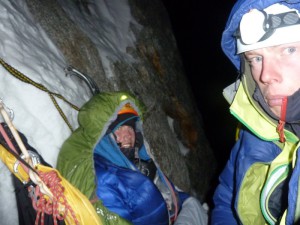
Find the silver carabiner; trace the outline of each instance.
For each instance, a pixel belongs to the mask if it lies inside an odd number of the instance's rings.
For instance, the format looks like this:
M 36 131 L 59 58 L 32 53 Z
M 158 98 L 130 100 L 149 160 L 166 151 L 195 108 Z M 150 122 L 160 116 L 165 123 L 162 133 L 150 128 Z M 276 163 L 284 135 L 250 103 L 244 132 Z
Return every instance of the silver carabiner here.
M 10 118 L 11 121 L 13 121 L 14 117 L 14 111 L 5 105 L 2 98 L 0 98 L 0 105 L 1 103 L 6 112 L 8 112 L 8 114 Z
M 28 153 L 30 157 L 32 164 L 33 167 L 37 166 L 36 165 L 41 163 L 40 156 L 36 153 L 32 151 L 28 150 Z M 18 168 L 21 162 L 18 160 L 17 160 L 14 165 L 13 168 L 14 173 L 18 174 Z M 23 153 L 19 156 L 23 159 L 25 159 L 25 157 Z M 24 179 L 23 182 L 25 184 L 27 183 Z

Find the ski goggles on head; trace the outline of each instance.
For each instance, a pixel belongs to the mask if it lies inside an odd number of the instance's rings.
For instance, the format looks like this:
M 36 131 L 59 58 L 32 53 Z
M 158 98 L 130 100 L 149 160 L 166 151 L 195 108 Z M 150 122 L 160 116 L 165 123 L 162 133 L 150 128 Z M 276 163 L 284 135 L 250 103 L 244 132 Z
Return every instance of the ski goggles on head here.
M 254 9 L 247 13 L 243 16 L 241 20 L 239 29 L 235 35 L 238 40 L 239 38 L 242 44 L 249 45 L 263 41 L 269 38 L 274 33 L 276 29 L 289 26 L 300 24 L 300 17 L 296 11 L 290 11 L 277 14 L 268 14 L 264 11 L 256 10 L 258 9 Z

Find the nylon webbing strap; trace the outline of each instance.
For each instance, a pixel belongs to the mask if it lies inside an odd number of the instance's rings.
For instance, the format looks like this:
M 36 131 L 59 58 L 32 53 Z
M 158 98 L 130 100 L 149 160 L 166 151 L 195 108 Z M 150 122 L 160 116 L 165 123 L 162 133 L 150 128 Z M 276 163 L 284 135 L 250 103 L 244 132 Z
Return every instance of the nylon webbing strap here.
M 61 95 L 50 91 L 43 85 L 32 80 L 28 77 L 16 69 L 11 66 L 7 63 L 1 58 L 0 57 L 0 62 L 3 67 L 15 77 L 20 80 L 26 83 L 30 84 L 43 91 L 48 93 L 54 105 L 63 119 L 66 123 L 72 132 L 73 130 L 73 129 L 71 125 L 66 116 L 59 105 L 58 104 L 55 98 L 56 97 L 62 100 L 72 107 L 74 109 L 78 111 L 79 111 L 79 107 L 78 107 L 67 100 Z
M 12 142 L 13 136 L 10 135 L 11 137 L 11 140 L 7 132 L 1 122 L 0 124 L 0 132 L 3 138 L 3 141 L 0 137 L 0 144 L 3 145 L 4 148 L 12 154 L 15 158 L 21 162 L 21 166 L 23 167 L 25 171 L 29 171 L 27 170 L 30 169 L 35 173 L 37 173 L 36 170 L 31 167 L 31 165 L 26 162 L 19 154 L 20 151 L 21 153 L 21 150 L 17 150 L 13 144 Z

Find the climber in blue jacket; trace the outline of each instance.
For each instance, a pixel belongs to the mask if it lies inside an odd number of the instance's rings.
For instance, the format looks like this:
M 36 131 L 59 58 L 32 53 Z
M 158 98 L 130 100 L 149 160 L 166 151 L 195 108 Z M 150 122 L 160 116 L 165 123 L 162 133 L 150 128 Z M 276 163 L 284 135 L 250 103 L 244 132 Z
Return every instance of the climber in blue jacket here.
M 212 224 L 232 225 L 237 224 L 280 224 L 291 225 L 300 223 L 299 183 L 300 162 L 299 158 L 300 116 L 300 34 L 300 0 L 238 0 L 233 7 L 222 36 L 222 47 L 225 53 L 239 72 L 240 76 L 233 84 L 224 89 L 224 95 L 230 105 L 230 112 L 240 123 L 237 140 L 232 150 L 228 161 L 219 178 L 219 183 L 214 194 L 214 207 L 212 211 Z

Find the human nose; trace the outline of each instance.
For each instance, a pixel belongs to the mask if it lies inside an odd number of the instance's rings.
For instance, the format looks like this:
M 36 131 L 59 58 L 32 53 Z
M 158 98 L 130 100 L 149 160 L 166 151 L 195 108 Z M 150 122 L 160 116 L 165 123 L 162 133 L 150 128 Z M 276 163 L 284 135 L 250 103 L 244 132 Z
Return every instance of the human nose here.
M 119 138 L 119 142 L 121 142 L 121 143 L 125 141 L 127 141 L 131 139 L 132 135 L 130 131 L 126 129 L 125 130 L 124 128 L 120 134 L 118 140 Z
M 131 137 L 131 133 L 127 130 L 125 131 L 124 131 L 123 135 L 123 139 L 126 140 L 127 140 Z
M 265 84 L 271 84 L 275 82 L 280 82 L 282 78 L 282 72 L 280 68 L 280 63 L 272 58 L 271 59 L 265 58 L 264 59 L 262 63 L 262 69 L 260 77 L 261 82 Z

